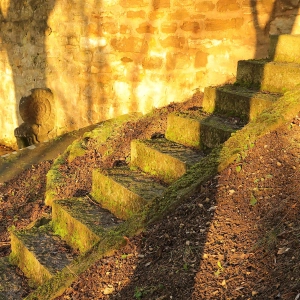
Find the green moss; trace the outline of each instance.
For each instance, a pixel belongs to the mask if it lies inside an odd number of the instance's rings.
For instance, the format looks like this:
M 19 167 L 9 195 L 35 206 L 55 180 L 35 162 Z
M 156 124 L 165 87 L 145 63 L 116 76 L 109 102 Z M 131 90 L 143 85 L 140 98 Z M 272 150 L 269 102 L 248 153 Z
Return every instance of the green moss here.
M 86 149 L 83 147 L 81 142 L 79 141 L 74 141 L 67 149 L 68 152 L 69 150 L 68 162 L 70 163 L 77 157 L 85 156 L 83 155 L 86 153 Z

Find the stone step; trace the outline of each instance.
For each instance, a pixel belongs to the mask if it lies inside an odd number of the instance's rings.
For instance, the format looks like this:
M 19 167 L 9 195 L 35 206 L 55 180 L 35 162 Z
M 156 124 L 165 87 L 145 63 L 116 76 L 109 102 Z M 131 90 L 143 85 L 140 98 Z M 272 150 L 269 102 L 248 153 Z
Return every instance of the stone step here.
M 300 65 L 300 35 L 291 35 L 285 34 L 283 35 L 274 35 L 270 36 L 269 56 L 271 60 L 276 61 L 284 62 L 299 63 Z
M 274 92 L 275 93 L 283 93 L 294 88 L 294 87 L 300 83 L 300 64 L 295 63 L 277 62 L 273 62 L 265 60 L 244 60 L 238 62 L 237 77 L 237 84 L 248 87 L 255 87 L 262 91 Z
M 127 167 L 119 167 L 121 168 L 116 168 L 104 170 L 98 169 L 93 170 L 92 189 L 91 196 L 105 208 L 112 212 L 113 214 L 122 219 L 127 219 L 142 209 L 145 204 L 157 197 L 161 196 L 165 190 L 165 187 L 163 186 L 148 175 L 138 170 L 130 169 Z
M 204 111 L 210 113 L 214 113 L 222 115 L 227 116 L 239 117 L 242 121 L 247 122 L 252 120 L 264 110 L 278 100 L 281 94 L 277 93 L 262 92 L 257 90 L 251 90 L 241 86 L 235 85 L 225 85 L 218 87 L 209 87 L 205 88 L 204 96 L 202 105 Z
M 27 230 L 11 232 L 11 248 L 10 261 L 21 269 L 25 276 L 30 279 L 32 286 L 37 286 L 42 284 L 52 277 L 58 272 L 62 270 L 64 267 L 68 266 L 75 257 L 75 255 L 71 250 L 69 246 L 51 231 L 51 227 L 48 225 L 35 228 L 36 227 Z
M 20 271 L 17 267 L 10 264 L 8 257 L 3 257 L 1 258 L 0 259 L 0 300 L 20 300 L 24 298 L 29 290 L 29 286 L 27 292 L 24 286 L 22 276 Z
M 84 197 L 67 199 L 54 201 L 52 207 L 52 224 L 54 232 L 60 236 L 64 240 L 74 249 L 78 249 L 82 253 L 87 251 L 100 240 L 104 233 L 115 228 L 121 222 L 117 218 L 108 211 L 104 209 L 98 204 L 92 201 L 88 195 Z
M 225 142 L 234 132 L 242 127 L 236 124 L 236 119 L 231 118 L 223 118 L 213 115 L 208 115 L 198 110 L 196 111 L 178 112 L 169 114 L 168 117 L 166 134 L 165 135 L 168 140 L 190 147 L 192 147 L 204 150 L 213 148 Z
M 131 165 L 139 168 L 143 171 L 157 177 L 167 183 L 172 183 L 186 173 L 188 168 L 201 160 L 205 156 L 202 152 L 191 149 L 177 143 L 175 143 L 163 138 L 157 138 L 159 139 L 145 140 L 133 140 L 131 144 Z

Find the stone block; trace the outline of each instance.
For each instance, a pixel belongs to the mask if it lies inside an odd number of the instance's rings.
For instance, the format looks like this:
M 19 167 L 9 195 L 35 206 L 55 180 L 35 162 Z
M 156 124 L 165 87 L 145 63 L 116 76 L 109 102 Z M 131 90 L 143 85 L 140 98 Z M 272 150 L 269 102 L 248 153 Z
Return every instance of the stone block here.
M 205 23 L 205 29 L 208 31 L 222 31 L 230 29 L 240 29 L 244 22 L 244 19 L 242 18 L 233 18 L 231 19 L 206 19 L 204 23 Z
M 175 13 L 170 13 L 169 15 L 169 19 L 172 20 L 184 20 L 189 18 L 190 14 L 186 9 L 181 9 L 174 12 Z
M 193 111 L 191 112 L 187 112 L 173 113 L 168 115 L 168 123 L 166 133 L 166 138 L 177 143 L 190 147 L 201 148 L 205 150 L 208 148 L 213 148 L 226 141 L 239 127 L 235 125 L 231 125 L 228 120 L 215 116 L 210 116 L 199 111 Z
M 114 34 L 118 33 L 119 29 L 118 24 L 117 26 L 116 22 L 107 22 L 103 23 L 102 27 L 102 31 L 105 32 L 112 34 Z
M 208 53 L 202 52 L 203 51 L 199 51 L 196 53 L 195 60 L 195 68 L 199 68 L 204 67 L 207 65 L 208 59 Z
M 167 183 L 172 183 L 186 173 L 187 169 L 199 161 L 200 161 L 203 156 L 198 152 L 185 147 L 179 144 L 174 143 L 165 139 L 156 139 L 152 140 L 133 140 L 131 143 L 131 165 L 138 167 L 145 172 L 156 176 Z
M 201 1 L 195 4 L 195 10 L 202 13 L 206 12 L 213 11 L 215 7 L 215 4 L 211 1 Z
M 219 0 L 217 3 L 217 11 L 222 12 L 231 11 L 235 11 L 240 9 L 240 4 L 236 2 L 238 1 L 226 0 Z
M 176 64 L 176 68 L 179 69 L 186 69 L 190 68 L 191 62 L 191 58 L 188 54 L 180 53 L 176 53 L 175 56 Z
M 29 230 L 15 232 L 11 232 L 11 245 L 12 251 L 10 255 L 10 259 L 12 263 L 17 265 L 24 273 L 26 277 L 30 278 L 32 285 L 37 286 L 44 283 L 64 268 L 69 265 L 74 257 L 68 251 L 65 243 L 54 236 L 53 232 L 51 232 L 49 226 L 46 230 L 43 226 L 36 228 L 34 227 Z
M 74 60 L 77 61 L 84 63 L 90 63 L 92 61 L 93 55 L 91 51 L 81 51 L 75 56 L 74 54 Z
M 121 60 L 123 63 L 128 63 L 133 62 L 133 59 L 132 59 L 128 57 L 122 57 Z
M 150 33 L 152 34 L 156 32 L 157 30 L 157 28 L 152 26 L 152 25 L 146 22 L 141 24 L 140 24 L 138 28 L 136 30 L 138 33 L 143 34 Z
M 170 8 L 170 0 L 152 0 L 152 6 L 154 10 L 157 10 L 161 8 Z
M 91 202 L 87 197 L 83 198 L 74 198 L 54 201 L 52 207 L 52 213 L 53 227 L 54 231 L 74 249 L 79 249 L 80 253 L 84 253 L 92 248 L 92 246 L 100 240 L 104 233 L 114 228 L 119 224 L 118 219 L 113 216 L 112 214 Z
M 88 36 L 93 35 L 97 36 L 102 35 L 102 26 L 97 22 L 90 22 L 87 26 L 86 28 Z
M 163 186 L 156 182 L 149 176 L 137 170 L 131 170 L 125 166 L 121 168 L 117 168 L 104 170 L 96 169 L 93 172 L 92 195 L 95 200 L 101 204 L 101 206 L 111 211 L 118 217 L 122 219 L 128 219 L 143 208 L 146 203 L 159 196 L 161 196 L 165 189 Z M 115 201 L 116 198 L 120 201 Z
M 129 34 L 131 31 L 131 27 L 127 25 L 122 24 L 121 26 L 120 24 L 120 33 L 123 34 Z
M 165 12 L 163 11 L 151 11 L 149 14 L 149 20 L 152 21 L 160 20 L 164 18 L 165 14 Z
M 157 57 L 153 56 L 152 57 L 148 57 L 144 58 L 143 63 L 142 61 L 142 66 L 146 69 L 158 69 L 162 67 L 163 61 L 161 57 Z
M 111 44 L 114 49 L 121 52 L 131 52 L 138 53 L 142 52 L 143 46 L 143 39 L 142 39 L 135 37 L 130 37 L 128 38 L 124 37 L 117 39 L 115 38 L 111 40 Z
M 164 33 L 175 33 L 177 30 L 177 23 L 173 22 L 165 22 L 161 24 L 161 32 Z
M 271 106 L 280 96 L 280 94 L 263 93 L 256 91 L 249 90 L 245 88 L 232 85 L 225 85 L 221 87 L 206 87 L 205 89 L 203 101 L 202 105 L 204 111 L 211 113 L 215 113 L 221 115 L 236 116 L 246 122 L 252 120 L 258 116 L 263 110 Z
M 179 48 L 183 48 L 184 45 L 186 41 L 184 37 L 172 36 L 170 36 L 165 39 L 161 39 L 160 42 L 163 47 L 168 48 L 166 47 Z
M 199 22 L 194 22 L 186 21 L 188 22 L 184 22 L 180 28 L 184 31 L 190 31 L 194 33 L 197 33 L 200 29 L 200 27 Z
M 128 11 L 126 17 L 127 15 L 127 18 L 133 19 L 140 18 L 145 19 L 146 15 L 146 12 L 142 10 L 138 10 L 140 11 Z
M 167 53 L 166 60 L 166 68 L 168 71 L 173 70 L 176 68 L 176 58 L 175 54 L 171 53 Z

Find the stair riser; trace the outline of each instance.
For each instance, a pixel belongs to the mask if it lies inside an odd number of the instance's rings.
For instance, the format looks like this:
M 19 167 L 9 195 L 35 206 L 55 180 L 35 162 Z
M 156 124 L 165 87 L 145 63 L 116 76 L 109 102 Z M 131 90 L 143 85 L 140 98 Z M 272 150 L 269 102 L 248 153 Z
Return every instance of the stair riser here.
M 185 118 L 178 116 L 174 114 L 169 114 L 167 121 L 167 129 L 165 135 L 168 140 L 190 147 L 192 147 L 200 149 L 201 145 L 200 144 L 200 129 L 201 125 L 199 121 L 191 118 Z
M 147 202 L 140 196 L 129 190 L 109 177 L 103 174 L 99 169 L 93 170 L 92 190 L 91 194 L 94 200 L 101 204 L 102 207 L 109 210 L 111 212 L 118 218 L 125 220 L 129 218 L 136 213 L 142 209 Z
M 202 124 L 201 127 L 201 133 L 200 138 L 201 136 L 202 150 L 211 149 L 218 146 L 223 143 L 230 138 L 233 131 L 231 131 L 223 130 L 222 128 L 214 127 L 211 126 L 206 124 Z
M 250 121 L 256 118 L 262 111 L 271 106 L 275 101 L 259 95 L 249 96 L 242 95 L 224 91 L 219 89 L 215 87 L 207 87 L 205 89 L 203 103 L 203 110 L 210 113 L 215 113 L 227 116 L 239 117 L 242 120 L 246 122 Z
M 237 79 L 237 83 L 250 87 L 256 87 L 263 91 L 267 91 L 277 93 L 283 93 L 294 88 L 294 87 L 300 83 L 300 68 L 298 64 L 291 64 L 281 63 L 275 62 L 263 63 L 259 61 L 239 61 L 238 64 Z
M 228 130 L 221 128 L 223 127 L 215 126 L 215 127 L 205 123 L 205 119 L 201 120 L 179 116 L 171 113 L 168 117 L 168 124 L 166 134 L 166 138 L 174 142 L 179 143 L 188 147 L 194 147 L 200 149 L 206 150 L 208 148 L 210 149 L 215 147 L 226 141 L 231 135 L 233 131 Z
M 95 234 L 86 226 L 74 218 L 58 204 L 54 201 L 52 205 L 52 220 L 53 228 L 54 232 L 60 236 L 64 240 L 74 249 L 78 249 L 82 253 L 84 253 L 92 248 L 92 246 L 96 244 L 101 238 Z
M 290 35 L 281 35 L 279 36 L 270 36 L 270 41 L 269 56 L 271 60 L 284 62 L 299 63 L 300 65 L 300 36 Z
M 26 277 L 30 279 L 30 283 L 34 288 L 42 284 L 48 280 L 53 276 L 38 260 L 35 256 L 24 244 L 14 233 L 11 233 L 11 249 L 12 251 L 10 255 L 10 260 L 13 264 L 18 266 L 22 271 Z
M 131 165 L 139 168 L 143 171 L 149 174 L 156 176 L 160 179 L 167 183 L 172 183 L 186 173 L 188 167 L 185 162 L 183 162 L 167 154 L 162 153 L 145 145 L 137 140 L 133 140 L 131 144 Z

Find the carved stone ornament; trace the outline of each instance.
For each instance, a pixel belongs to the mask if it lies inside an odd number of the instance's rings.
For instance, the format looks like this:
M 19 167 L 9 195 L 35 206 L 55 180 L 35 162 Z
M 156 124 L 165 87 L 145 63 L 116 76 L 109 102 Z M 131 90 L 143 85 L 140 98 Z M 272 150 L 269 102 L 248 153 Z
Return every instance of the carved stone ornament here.
M 50 89 L 35 88 L 31 90 L 31 94 L 29 96 L 21 98 L 19 105 L 19 110 L 21 118 L 24 122 L 19 127 L 15 129 L 14 134 L 17 140 L 18 145 L 19 149 L 47 140 L 52 137 L 55 125 L 55 121 L 54 98 L 52 93 Z

